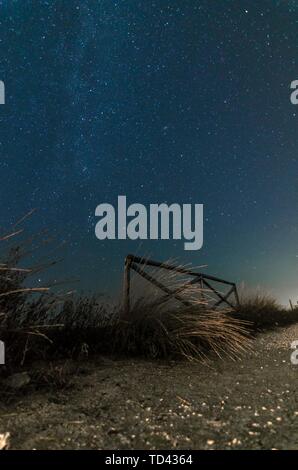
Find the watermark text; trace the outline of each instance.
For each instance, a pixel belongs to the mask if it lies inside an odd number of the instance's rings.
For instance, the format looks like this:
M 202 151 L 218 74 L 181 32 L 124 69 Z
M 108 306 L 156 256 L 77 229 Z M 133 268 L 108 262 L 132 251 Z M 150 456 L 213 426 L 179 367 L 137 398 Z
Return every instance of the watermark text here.
M 113 205 L 106 203 L 99 204 L 96 208 L 95 212 L 95 216 L 100 218 L 95 227 L 95 235 L 100 240 L 113 239 L 123 240 L 128 238 L 132 240 L 145 240 L 149 239 L 154 240 L 167 240 L 171 239 L 176 240 L 184 240 L 184 250 L 198 250 L 202 248 L 203 244 L 203 204 L 184 204 L 180 205 L 176 203 L 169 205 L 164 203 L 158 204 L 150 204 L 148 208 L 142 204 L 136 203 L 127 206 L 126 196 L 118 196 L 118 207 L 115 209 Z

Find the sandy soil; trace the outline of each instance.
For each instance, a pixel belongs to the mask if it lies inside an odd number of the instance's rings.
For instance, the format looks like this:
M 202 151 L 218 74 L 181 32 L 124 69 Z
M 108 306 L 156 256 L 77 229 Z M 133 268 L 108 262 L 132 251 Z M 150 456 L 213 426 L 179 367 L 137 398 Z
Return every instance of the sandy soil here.
M 71 387 L 63 389 L 28 391 L 9 405 L 0 404 L 0 433 L 9 431 L 11 435 L 11 449 L 138 449 L 142 448 L 155 449 L 298 449 L 298 367 L 290 363 L 290 343 L 298 337 L 298 325 L 291 327 L 261 335 L 254 342 L 254 353 L 245 355 L 239 362 L 214 360 L 209 368 L 201 364 L 151 362 L 136 360 L 113 360 L 101 357 L 91 362 L 81 363 L 76 373 L 71 376 Z

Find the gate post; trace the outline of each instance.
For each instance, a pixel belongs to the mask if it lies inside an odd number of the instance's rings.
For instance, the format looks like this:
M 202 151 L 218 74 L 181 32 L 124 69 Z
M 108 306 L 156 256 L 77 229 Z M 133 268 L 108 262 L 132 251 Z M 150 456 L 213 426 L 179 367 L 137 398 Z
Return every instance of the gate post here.
M 128 319 L 130 311 L 130 271 L 132 260 L 130 255 L 128 255 L 125 259 L 124 273 L 123 286 L 123 317 L 124 319 Z

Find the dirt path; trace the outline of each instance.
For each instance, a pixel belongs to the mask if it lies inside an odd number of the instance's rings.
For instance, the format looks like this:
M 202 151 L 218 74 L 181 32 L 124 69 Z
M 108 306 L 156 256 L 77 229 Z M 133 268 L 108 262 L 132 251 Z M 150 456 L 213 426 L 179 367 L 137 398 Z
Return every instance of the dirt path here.
M 7 406 L 0 406 L 0 432 L 11 432 L 11 447 L 19 449 L 58 449 L 62 448 L 133 449 L 141 448 L 156 449 L 183 448 L 192 449 L 272 449 L 298 449 L 298 367 L 290 363 L 290 343 L 298 337 L 298 324 L 288 328 L 259 336 L 254 344 L 254 354 L 248 354 L 239 362 L 215 360 L 210 367 L 198 364 L 176 363 L 162 363 L 126 360 L 116 361 L 100 358 L 95 362 L 81 365 L 77 375 L 72 377 L 73 387 L 68 390 L 36 392 L 22 396 L 16 403 Z

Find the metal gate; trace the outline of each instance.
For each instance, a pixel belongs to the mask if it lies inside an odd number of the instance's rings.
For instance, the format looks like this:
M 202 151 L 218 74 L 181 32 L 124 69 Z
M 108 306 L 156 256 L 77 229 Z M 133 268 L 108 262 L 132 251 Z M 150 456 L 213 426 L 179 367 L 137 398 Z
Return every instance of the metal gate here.
M 222 279 L 199 272 L 194 271 L 180 266 L 176 266 L 168 263 L 155 261 L 135 256 L 130 254 L 125 259 L 123 293 L 124 316 L 128 316 L 130 311 L 131 281 L 131 269 L 165 293 L 167 297 L 171 297 L 189 307 L 192 304 L 181 296 L 182 291 L 192 285 L 199 284 L 200 288 L 210 292 L 214 295 L 215 299 L 212 307 L 215 308 L 224 303 L 228 305 L 230 308 L 235 309 L 239 306 L 239 299 L 236 284 Z M 171 289 L 149 274 L 143 269 L 147 266 L 151 266 L 187 275 L 192 277 L 192 279 L 175 289 Z M 213 284 L 220 284 L 230 287 L 226 293 L 219 292 Z

